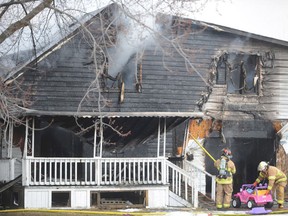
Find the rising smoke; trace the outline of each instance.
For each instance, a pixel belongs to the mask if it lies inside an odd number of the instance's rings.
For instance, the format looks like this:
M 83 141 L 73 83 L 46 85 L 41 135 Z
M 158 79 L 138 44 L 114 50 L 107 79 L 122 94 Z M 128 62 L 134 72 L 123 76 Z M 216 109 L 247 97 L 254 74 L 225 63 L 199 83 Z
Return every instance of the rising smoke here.
M 124 67 L 134 55 L 138 53 L 143 51 L 147 46 L 155 45 L 156 39 L 155 41 L 156 35 L 159 31 L 159 26 L 155 22 L 155 16 L 144 12 L 138 11 L 134 15 L 130 10 L 129 13 L 124 10 L 121 11 L 115 11 L 114 15 L 115 24 L 117 28 L 117 38 L 115 46 L 108 50 L 109 68 L 109 74 L 115 77 L 118 73 L 122 71 Z

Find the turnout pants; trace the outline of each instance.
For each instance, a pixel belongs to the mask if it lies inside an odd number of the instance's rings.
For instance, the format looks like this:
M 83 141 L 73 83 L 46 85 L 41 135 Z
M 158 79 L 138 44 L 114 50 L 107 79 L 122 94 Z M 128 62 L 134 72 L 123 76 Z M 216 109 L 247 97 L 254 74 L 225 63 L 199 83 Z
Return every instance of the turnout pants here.
M 284 191 L 286 190 L 284 190 L 286 186 L 287 183 L 285 182 L 281 182 L 276 184 L 275 184 L 272 189 L 272 194 L 274 195 L 275 193 L 275 189 L 276 191 L 276 195 L 278 205 L 279 204 L 283 204 L 284 202 Z
M 229 208 L 230 206 L 231 201 L 232 197 L 233 188 L 232 184 L 220 184 L 218 183 L 216 187 L 216 207 L 219 208 Z

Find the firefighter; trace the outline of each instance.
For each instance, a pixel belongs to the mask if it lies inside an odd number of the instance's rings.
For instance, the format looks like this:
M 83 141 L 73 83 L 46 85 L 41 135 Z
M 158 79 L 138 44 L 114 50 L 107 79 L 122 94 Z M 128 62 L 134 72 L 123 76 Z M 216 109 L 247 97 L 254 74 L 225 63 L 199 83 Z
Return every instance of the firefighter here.
M 216 184 L 217 182 L 216 191 L 216 209 L 227 208 L 225 209 L 230 208 L 231 198 L 232 198 L 233 186 L 233 176 L 236 172 L 236 168 L 234 162 L 230 159 L 232 158 L 232 154 L 230 150 L 228 148 L 224 148 L 221 152 L 221 156 L 220 159 L 219 159 L 214 162 L 214 166 L 218 169 L 218 174 L 216 178 Z
M 260 172 L 258 177 L 253 184 L 254 187 L 256 187 L 258 183 L 259 183 L 265 179 L 268 179 L 268 186 L 266 194 L 269 194 L 271 190 L 272 192 L 272 196 L 274 193 L 276 189 L 276 194 L 278 206 L 279 208 L 283 208 L 284 198 L 284 190 L 287 184 L 287 178 L 285 174 L 280 170 L 277 167 L 269 165 L 266 161 L 261 161 L 258 166 L 258 171 Z

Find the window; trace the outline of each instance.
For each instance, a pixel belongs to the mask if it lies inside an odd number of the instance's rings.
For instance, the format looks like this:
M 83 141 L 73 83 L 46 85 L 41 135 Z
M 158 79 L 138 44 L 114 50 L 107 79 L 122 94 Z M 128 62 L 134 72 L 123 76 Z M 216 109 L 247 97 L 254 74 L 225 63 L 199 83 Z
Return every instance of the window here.
M 71 207 L 70 197 L 71 197 L 70 191 L 63 191 L 55 192 L 57 191 L 52 191 L 52 207 Z
M 112 59 L 111 60 L 107 58 L 105 62 L 105 65 L 103 73 L 101 85 L 104 90 L 108 91 L 115 90 L 119 91 L 119 101 L 121 104 L 124 100 L 124 95 L 126 90 L 137 91 L 135 92 L 142 93 L 142 63 L 138 56 L 134 54 L 123 64 L 122 62 L 120 63 Z
M 259 61 L 261 57 L 257 55 L 241 54 L 230 54 L 224 53 L 226 54 L 221 55 L 217 63 L 217 67 L 216 82 L 218 84 L 227 84 L 227 92 L 231 94 L 252 95 L 258 95 L 259 91 L 260 64 Z

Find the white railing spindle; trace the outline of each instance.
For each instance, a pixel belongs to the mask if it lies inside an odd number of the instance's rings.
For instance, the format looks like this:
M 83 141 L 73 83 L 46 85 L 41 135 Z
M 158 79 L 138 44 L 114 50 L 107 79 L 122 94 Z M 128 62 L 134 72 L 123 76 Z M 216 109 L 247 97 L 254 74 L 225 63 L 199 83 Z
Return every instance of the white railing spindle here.
M 130 184 L 138 185 L 143 184 L 167 184 L 166 176 L 163 181 L 163 165 L 166 159 L 148 158 L 27 158 L 23 164 L 25 165 L 23 176 L 27 185 L 107 185 Z

